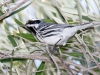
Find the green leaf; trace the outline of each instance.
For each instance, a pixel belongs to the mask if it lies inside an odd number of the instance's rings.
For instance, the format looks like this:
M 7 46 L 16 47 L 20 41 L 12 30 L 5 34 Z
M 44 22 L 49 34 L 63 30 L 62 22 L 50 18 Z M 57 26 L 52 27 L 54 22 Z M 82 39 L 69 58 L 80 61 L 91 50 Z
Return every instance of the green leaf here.
M 91 19 L 87 16 L 82 16 L 82 19 L 90 21 L 94 21 Z
M 41 19 L 44 21 L 48 23 L 56 23 L 52 20 L 48 19 Z
M 31 41 L 36 42 L 36 41 L 35 37 L 31 34 L 27 33 L 21 33 L 21 37 L 26 38 L 26 39 Z M 16 34 L 19 36 L 20 36 L 20 34 Z
M 0 9 L 0 15 L 1 17 L 4 13 L 3 14 L 1 7 Z M 0 20 L 0 24 L 1 23 L 4 21 Z
M 86 36 L 84 34 L 84 38 L 83 38 L 85 42 L 85 43 L 89 44 L 88 43 L 92 46 L 94 45 L 92 37 L 90 35 Z
M 0 16 L 2 16 L 4 14 L 0 9 Z
M 7 36 L 10 41 L 15 48 L 17 45 L 17 44 L 13 37 L 11 36 L 13 35 L 9 35 Z
M 82 65 L 86 65 L 86 60 L 82 58 L 73 58 L 73 60 L 79 61 Z
M 29 58 L 19 58 L 15 57 L 15 59 L 13 56 L 13 61 L 25 61 Z M 5 62 L 10 62 L 11 58 L 0 58 L 0 60 L 2 63 Z
M 87 38 L 91 46 L 92 45 L 93 46 L 94 45 L 93 40 L 91 36 L 87 36 Z
M 45 63 L 46 62 L 42 62 L 37 70 L 37 71 L 42 70 L 44 69 Z M 36 72 L 36 75 L 42 75 L 43 71 L 39 72 Z
M 12 3 L 16 2 L 14 1 L 16 0 L 12 0 Z
M 68 53 L 66 54 L 76 57 L 84 56 L 83 55 L 82 53 L 72 52 L 70 53 Z
M 22 22 L 15 18 L 14 19 L 14 20 L 17 24 L 21 26 L 24 25 Z

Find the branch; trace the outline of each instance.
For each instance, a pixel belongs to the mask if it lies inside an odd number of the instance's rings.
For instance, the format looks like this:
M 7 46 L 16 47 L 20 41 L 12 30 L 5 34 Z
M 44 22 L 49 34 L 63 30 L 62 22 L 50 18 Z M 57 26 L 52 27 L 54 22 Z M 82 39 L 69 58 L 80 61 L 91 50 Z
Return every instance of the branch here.
M 9 9 L 11 10 L 1 16 L 0 19 L 1 20 L 6 17 L 8 16 L 17 9 L 23 5 L 30 0 L 23 0 L 23 1 L 13 8 Z
M 47 62 L 52 63 L 51 59 L 48 57 L 43 55 L 37 54 L 33 53 L 35 54 L 15 54 L 14 56 L 7 54 L 3 54 L 3 52 L 1 53 L 0 51 L 0 61 L 3 60 L 11 58 L 16 59 L 14 58 L 19 58 L 20 59 L 21 58 L 26 59 L 39 60 Z M 66 63 L 65 61 L 65 64 L 70 65 L 72 65 L 76 67 L 82 71 L 83 73 L 83 71 L 87 71 L 94 75 L 97 75 L 94 71 L 90 70 L 94 68 L 88 68 L 88 69 L 81 65 L 79 65 L 75 63 L 67 61 Z M 60 59 L 55 57 L 54 56 L 55 61 L 59 63 L 60 66 L 62 63 Z M 63 66 L 62 65 L 62 67 L 63 67 Z M 96 67 L 96 66 L 95 65 L 95 67 Z

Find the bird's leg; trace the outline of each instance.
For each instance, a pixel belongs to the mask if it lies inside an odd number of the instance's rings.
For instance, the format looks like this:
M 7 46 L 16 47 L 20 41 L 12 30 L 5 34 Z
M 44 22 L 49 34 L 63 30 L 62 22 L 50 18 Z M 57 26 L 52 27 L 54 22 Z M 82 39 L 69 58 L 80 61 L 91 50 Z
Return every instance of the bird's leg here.
M 58 41 L 62 40 L 63 36 L 60 36 L 60 39 L 54 44 L 52 49 L 54 53 L 55 54 L 60 55 L 59 49 L 60 48 L 55 46 L 60 42 Z
M 67 65 L 65 61 L 62 57 L 62 56 L 59 51 L 60 51 L 58 46 L 58 48 L 55 46 L 59 43 L 60 39 L 61 41 L 63 37 L 61 35 L 61 38 L 55 43 L 56 44 L 52 46 L 48 46 L 50 47 L 50 51 L 55 54 L 56 54 L 63 64 L 64 67 L 66 71 L 70 72 L 71 75 L 74 75 L 70 68 L 69 69 L 69 65 Z

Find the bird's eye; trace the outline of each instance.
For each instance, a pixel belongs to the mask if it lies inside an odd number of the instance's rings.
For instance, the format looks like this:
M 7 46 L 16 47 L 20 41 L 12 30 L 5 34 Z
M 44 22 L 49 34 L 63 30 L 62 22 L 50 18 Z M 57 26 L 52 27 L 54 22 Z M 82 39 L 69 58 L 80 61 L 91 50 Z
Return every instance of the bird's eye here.
M 28 23 L 26 24 L 33 24 L 35 22 L 31 20 L 30 20 L 26 22 Z

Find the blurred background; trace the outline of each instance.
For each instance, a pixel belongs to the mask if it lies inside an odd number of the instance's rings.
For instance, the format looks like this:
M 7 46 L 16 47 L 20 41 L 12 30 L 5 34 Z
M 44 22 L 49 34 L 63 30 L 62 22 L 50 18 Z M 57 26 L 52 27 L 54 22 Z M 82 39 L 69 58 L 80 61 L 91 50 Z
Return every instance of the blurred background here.
M 58 68 L 57 67 L 49 57 L 45 50 L 45 44 L 41 43 L 35 39 L 34 35 L 29 32 L 21 27 L 23 25 L 29 20 L 32 19 L 42 19 L 46 22 L 60 23 L 64 24 L 73 25 L 78 25 L 91 22 L 93 21 L 95 22 L 99 22 L 100 20 L 100 0 L 0 0 L 0 75 L 58 75 L 58 70 L 59 69 L 61 74 L 64 75 L 69 75 L 73 74 L 69 72 L 69 70 L 64 68 L 63 63 L 61 63 L 58 57 L 54 54 L 52 54 L 53 57 L 58 65 Z M 60 48 L 60 51 L 63 59 L 64 59 L 70 70 L 75 75 L 100 75 L 100 64 L 99 66 L 100 58 L 100 31 L 100 26 L 98 25 L 99 26 L 95 26 L 92 28 L 81 30 L 76 33 L 74 37 L 70 38 L 67 43 L 66 46 Z

